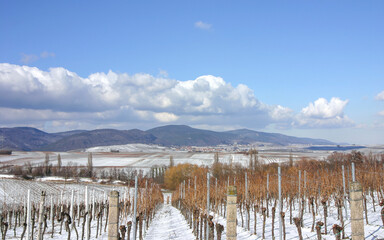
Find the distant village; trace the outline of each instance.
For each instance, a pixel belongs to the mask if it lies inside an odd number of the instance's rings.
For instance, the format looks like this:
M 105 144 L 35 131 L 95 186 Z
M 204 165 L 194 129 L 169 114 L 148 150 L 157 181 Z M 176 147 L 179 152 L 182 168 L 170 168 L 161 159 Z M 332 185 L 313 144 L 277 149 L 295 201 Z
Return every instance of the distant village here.
M 228 145 L 206 146 L 189 146 L 171 147 L 172 150 L 177 151 L 181 151 L 197 153 L 211 153 L 215 152 L 232 153 L 247 153 L 249 150 L 254 149 L 261 151 L 265 150 L 267 148 L 269 149 L 274 146 L 276 147 L 275 145 L 266 143 L 256 143 L 254 144 L 242 145 L 236 144 L 232 145 Z

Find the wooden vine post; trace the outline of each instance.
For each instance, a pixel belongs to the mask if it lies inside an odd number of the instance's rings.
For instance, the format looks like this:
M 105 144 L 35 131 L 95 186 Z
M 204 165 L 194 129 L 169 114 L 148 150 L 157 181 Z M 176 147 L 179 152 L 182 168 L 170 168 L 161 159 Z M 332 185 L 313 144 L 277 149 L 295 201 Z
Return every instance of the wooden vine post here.
M 43 238 L 43 223 L 45 200 L 46 194 L 44 190 L 41 195 L 40 206 L 39 210 L 38 225 L 38 240 L 42 240 Z
M 210 175 L 208 171 L 207 176 L 207 208 L 206 206 L 207 210 L 207 218 L 209 217 L 210 207 Z M 207 224 L 205 232 L 206 234 L 206 239 L 209 239 L 209 228 L 208 224 Z
M 279 211 L 281 214 L 283 206 L 282 203 L 282 195 L 281 178 L 281 168 L 279 165 L 278 170 L 278 184 L 279 200 Z M 282 240 L 282 217 L 280 213 L 279 216 L 279 240 Z
M 138 186 L 138 178 L 136 174 L 135 179 L 135 191 L 134 202 L 133 219 L 132 217 L 133 221 L 133 239 L 136 240 L 137 226 L 137 216 L 136 218 L 137 212 L 137 202 L 138 198 L 137 194 Z
M 364 226 L 363 209 L 363 205 L 362 188 L 361 184 L 359 182 L 353 181 L 355 182 L 350 183 L 350 199 L 351 217 L 351 221 L 352 239 L 355 240 L 363 240 L 364 238 Z
M 237 238 L 237 225 L 236 227 L 237 211 L 236 205 L 237 199 L 237 191 L 236 186 L 228 186 L 227 201 L 227 230 L 226 234 L 227 240 L 236 240 Z
M 111 191 L 109 195 L 109 213 L 108 220 L 108 240 L 118 240 L 119 238 L 119 192 L 117 191 Z
M 26 222 L 27 226 L 26 225 L 27 236 L 27 240 L 30 240 L 31 238 L 31 222 L 30 224 L 31 220 L 31 196 L 30 189 L 28 189 L 27 196 L 27 218 Z
M 89 205 L 88 186 L 86 186 L 85 189 L 85 207 L 84 222 L 86 226 L 85 230 L 85 232 L 86 240 L 89 240 L 89 236 L 90 236 L 89 232 L 90 228 L 88 227 L 90 223 L 89 214 Z M 83 224 L 83 228 L 84 229 L 84 226 Z

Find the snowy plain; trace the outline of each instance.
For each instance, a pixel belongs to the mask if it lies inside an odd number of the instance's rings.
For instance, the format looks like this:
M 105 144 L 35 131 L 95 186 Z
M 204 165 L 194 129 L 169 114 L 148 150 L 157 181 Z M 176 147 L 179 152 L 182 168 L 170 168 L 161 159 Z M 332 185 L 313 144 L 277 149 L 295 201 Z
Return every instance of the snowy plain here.
M 99 147 L 89 148 L 82 152 L 39 152 L 41 151 L 31 152 L 15 151 L 10 155 L 0 155 L 0 167 L 30 164 L 34 166 L 40 165 L 44 163 L 46 154 L 48 154 L 50 164 L 56 165 L 58 156 L 60 154 L 63 167 L 69 164 L 80 166 L 85 166 L 88 161 L 88 154 L 92 152 L 93 163 L 94 169 L 123 168 L 137 170 L 141 170 L 145 173 L 149 172 L 151 167 L 168 166 L 170 157 L 172 156 L 175 164 L 189 163 L 201 166 L 209 166 L 213 163 L 215 152 L 196 152 L 178 151 L 173 149 L 155 145 L 137 144 L 122 145 Z M 322 151 L 312 151 L 302 150 L 296 146 L 292 146 L 285 149 L 277 148 L 271 148 L 259 149 L 259 161 L 262 163 L 278 163 L 287 161 L 289 159 L 290 151 L 293 147 L 292 157 L 295 160 L 305 157 L 309 157 L 315 159 L 324 159 L 332 152 Z M 243 153 L 219 152 L 220 163 L 238 163 L 245 166 L 249 163 L 249 156 Z M 110 152 L 115 150 L 120 152 Z

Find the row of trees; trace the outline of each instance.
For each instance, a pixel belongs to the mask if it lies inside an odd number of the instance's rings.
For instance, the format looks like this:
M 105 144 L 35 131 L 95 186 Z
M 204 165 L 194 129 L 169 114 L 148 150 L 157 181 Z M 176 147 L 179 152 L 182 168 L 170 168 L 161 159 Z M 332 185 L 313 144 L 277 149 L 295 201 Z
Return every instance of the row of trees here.
M 93 158 L 92 153 L 88 153 L 88 160 L 86 165 L 80 165 L 75 162 L 69 161 L 65 167 L 62 163 L 61 156 L 59 153 L 57 156 L 56 165 L 54 160 L 50 160 L 49 154 L 47 153 L 43 162 L 38 164 L 33 165 L 28 161 L 24 165 L 8 166 L 3 167 L 1 171 L 23 177 L 25 179 L 31 179 L 36 177 L 49 176 L 53 176 L 64 177 L 65 179 L 90 178 L 97 178 L 104 179 L 108 181 L 118 180 L 126 182 L 131 182 L 134 180 L 135 176 L 144 177 L 144 172 L 140 169 L 135 169 L 127 167 L 123 168 L 116 167 L 106 168 L 93 167 Z M 156 177 L 152 177 L 156 182 L 162 184 L 165 167 L 156 167 L 156 169 L 159 173 Z M 153 176 L 147 176 L 149 179 Z
M 145 172 L 141 169 L 136 169 L 128 167 L 120 168 L 122 167 L 110 167 L 106 169 L 104 168 L 94 167 L 92 153 L 88 153 L 88 160 L 86 165 L 80 165 L 75 162 L 70 161 L 64 167 L 60 154 L 57 155 L 57 160 L 51 160 L 48 153 L 46 152 L 44 161 L 40 163 L 33 165 L 29 162 L 27 162 L 23 165 L 7 166 L 2 167 L 1 171 L 6 173 L 13 174 L 17 176 L 21 176 L 26 179 L 30 179 L 35 177 L 50 176 L 57 176 L 67 178 L 79 178 L 83 177 L 90 178 L 98 178 L 111 180 L 132 181 L 136 175 L 137 176 L 143 177 Z M 170 157 L 169 165 L 155 165 L 150 167 L 150 171 L 145 176 L 154 180 L 158 184 L 163 185 L 165 172 L 168 168 L 174 166 L 173 156 Z

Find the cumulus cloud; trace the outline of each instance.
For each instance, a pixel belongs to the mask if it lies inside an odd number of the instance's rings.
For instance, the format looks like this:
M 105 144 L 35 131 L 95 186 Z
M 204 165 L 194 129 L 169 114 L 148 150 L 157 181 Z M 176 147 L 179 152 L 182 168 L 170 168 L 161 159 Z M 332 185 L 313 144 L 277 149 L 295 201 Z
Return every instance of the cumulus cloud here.
M 180 81 L 168 78 L 166 74 L 162 74 L 156 77 L 148 74 L 142 73 L 132 75 L 110 71 L 106 73 L 100 72 L 91 74 L 87 77 L 82 77 L 64 68 L 52 68 L 47 71 L 32 67 L 2 63 L 0 67 L 0 111 L 8 113 L 0 115 L 0 123 L 15 123 L 20 122 L 22 126 L 40 121 L 49 123 L 53 127 L 59 125 L 63 127 L 79 122 L 79 126 L 115 126 L 150 127 L 161 123 L 184 124 L 199 126 L 207 125 L 218 126 L 239 126 L 251 128 L 263 128 L 272 124 L 280 128 L 295 127 L 342 127 L 353 123 L 343 113 L 348 101 L 333 97 L 329 102 L 325 99 L 319 99 L 305 107 L 298 115 L 292 109 L 279 105 L 268 105 L 258 100 L 253 90 L 243 84 L 234 86 L 220 77 L 209 75 L 204 75 L 192 80 Z
M 343 111 L 348 102 L 348 100 L 344 101 L 338 98 L 332 98 L 330 102 L 323 98 L 318 98 L 314 103 L 310 103 L 307 107 L 303 108 L 301 112 L 304 116 L 312 118 L 316 118 L 325 119 L 334 118 L 343 114 Z
M 15 65 L 4 63 L 0 65 L 0 107 L 12 109 L 12 116 L 19 117 L 23 112 L 34 118 L 45 120 L 49 118 L 54 119 L 63 117 L 63 113 L 76 113 L 80 116 L 90 117 L 98 119 L 120 120 L 134 118 L 162 122 L 173 122 L 178 120 L 195 119 L 202 122 L 202 119 L 228 116 L 235 114 L 239 116 L 260 116 L 260 120 L 271 118 L 268 111 L 274 111 L 273 119 L 280 110 L 275 111 L 274 107 L 264 105 L 257 100 L 252 90 L 243 84 L 233 86 L 229 83 L 225 82 L 222 78 L 209 75 L 199 77 L 193 80 L 185 81 L 178 81 L 160 76 L 156 77 L 144 73 L 129 75 L 124 73 L 120 74 L 110 71 L 106 73 L 94 73 L 85 78 L 79 76 L 75 73 L 63 68 L 52 68 L 46 71 L 33 67 Z
M 50 109 L 73 112 L 78 111 L 92 111 L 109 108 L 116 103 L 113 102 L 115 93 L 108 87 L 108 83 L 101 82 L 97 83 L 89 79 L 83 79 L 76 74 L 63 68 L 53 68 L 46 72 L 34 67 L 22 66 L 7 64 L 0 64 L 0 106 L 5 107 L 36 109 Z
M 291 120 L 293 116 L 294 113 L 292 109 L 288 108 L 278 105 L 274 107 L 273 107 L 270 112 L 270 116 L 274 119 L 278 121 L 285 120 Z
M 122 106 L 129 106 L 139 111 L 168 112 L 184 114 L 206 113 L 225 114 L 241 111 L 245 109 L 256 107 L 260 105 L 253 93 L 247 86 L 241 84 L 235 87 L 225 82 L 222 78 L 208 75 L 199 77 L 195 80 L 179 81 L 163 78 L 157 78 L 148 74 L 136 74 L 131 76 L 127 74 L 118 74 L 111 71 L 107 73 L 94 73 L 87 78 L 83 78 L 63 68 L 52 68 L 48 71 L 43 71 L 37 68 L 7 64 L 0 64 L 0 106 L 7 107 L 37 109 L 53 109 L 66 112 L 102 111 L 120 108 Z
M 155 112 L 154 117 L 161 122 L 171 122 L 176 121 L 179 117 L 172 113 L 163 112 L 161 113 L 156 113 Z
M 380 92 L 380 93 L 376 95 L 375 99 L 380 101 L 384 101 L 384 91 Z
M 202 21 L 199 21 L 195 22 L 194 26 L 197 28 L 204 30 L 210 30 L 212 26 L 212 24 L 206 23 Z
M 296 120 L 293 124 L 300 127 L 307 127 L 314 128 L 318 127 L 322 128 L 337 127 L 345 127 L 354 125 L 353 121 L 344 115 L 344 109 L 349 101 L 347 100 L 342 100 L 336 97 L 332 97 L 330 101 L 324 98 L 317 99 L 314 103 L 309 103 L 308 107 L 304 107 L 298 115 L 297 114 Z

